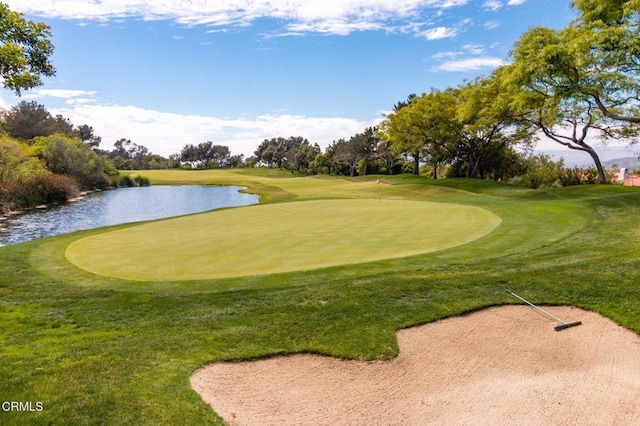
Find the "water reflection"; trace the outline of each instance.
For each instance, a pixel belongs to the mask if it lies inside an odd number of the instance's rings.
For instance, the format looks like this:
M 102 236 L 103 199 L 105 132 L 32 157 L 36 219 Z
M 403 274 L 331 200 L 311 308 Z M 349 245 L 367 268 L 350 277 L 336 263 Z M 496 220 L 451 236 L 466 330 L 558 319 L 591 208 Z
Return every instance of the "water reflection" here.
M 39 238 L 108 225 L 156 219 L 206 211 L 218 208 L 248 205 L 258 203 L 258 195 L 239 193 L 240 187 L 228 186 L 151 186 L 136 188 L 125 188 L 90 194 L 76 202 L 21 214 L 0 222 L 0 245 L 14 244 Z

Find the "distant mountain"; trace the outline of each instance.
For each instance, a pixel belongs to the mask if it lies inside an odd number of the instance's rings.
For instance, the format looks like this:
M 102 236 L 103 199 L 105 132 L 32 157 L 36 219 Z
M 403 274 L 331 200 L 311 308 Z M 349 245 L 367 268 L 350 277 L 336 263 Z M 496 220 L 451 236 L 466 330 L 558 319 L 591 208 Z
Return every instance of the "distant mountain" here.
M 640 162 L 636 156 L 640 153 L 637 146 L 624 145 L 626 146 L 596 146 L 596 150 L 605 169 L 610 169 L 614 164 L 620 167 L 625 167 L 629 169 L 640 168 Z M 569 168 L 576 167 L 594 167 L 593 159 L 585 152 L 568 149 L 555 149 L 547 147 L 546 149 L 536 149 L 537 152 L 549 155 L 553 161 L 558 161 L 562 158 L 565 166 Z
M 636 169 L 640 169 L 640 161 L 638 157 L 624 157 L 605 161 L 602 162 L 603 167 L 606 169 L 611 169 L 614 165 L 618 168 L 626 168 L 630 171 Z

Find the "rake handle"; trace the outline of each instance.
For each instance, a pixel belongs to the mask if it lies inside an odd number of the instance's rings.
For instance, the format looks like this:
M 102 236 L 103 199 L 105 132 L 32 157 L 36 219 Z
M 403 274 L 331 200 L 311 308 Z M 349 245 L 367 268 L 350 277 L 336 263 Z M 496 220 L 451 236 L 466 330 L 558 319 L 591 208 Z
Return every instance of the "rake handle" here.
M 506 290 L 507 293 L 516 298 L 524 302 L 535 309 L 547 316 L 553 319 L 564 326 L 566 326 L 569 324 L 564 321 L 544 310 L 509 290 Z M 577 325 L 579 324 L 574 324 Z

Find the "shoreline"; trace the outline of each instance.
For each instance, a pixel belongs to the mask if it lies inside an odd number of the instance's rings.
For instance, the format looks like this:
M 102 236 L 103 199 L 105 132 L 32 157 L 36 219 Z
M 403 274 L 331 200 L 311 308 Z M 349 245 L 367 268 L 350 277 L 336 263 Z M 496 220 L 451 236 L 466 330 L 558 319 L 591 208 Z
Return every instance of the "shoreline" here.
M 0 214 L 0 229 L 2 229 L 3 222 L 12 218 L 13 217 L 23 214 L 28 213 L 35 210 L 44 210 L 54 206 L 70 203 L 76 202 L 81 200 L 85 198 L 89 194 L 103 191 L 100 189 L 93 190 L 81 191 L 77 195 L 69 199 L 64 203 L 41 204 L 36 206 L 22 209 L 18 210 L 9 210 Z

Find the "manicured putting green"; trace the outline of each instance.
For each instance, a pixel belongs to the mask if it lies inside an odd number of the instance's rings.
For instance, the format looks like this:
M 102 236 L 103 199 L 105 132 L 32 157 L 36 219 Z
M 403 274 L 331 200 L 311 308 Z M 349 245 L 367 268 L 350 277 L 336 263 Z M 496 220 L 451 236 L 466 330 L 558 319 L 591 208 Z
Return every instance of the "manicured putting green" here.
M 221 210 L 153 222 L 85 237 L 70 244 L 66 250 L 66 258 L 79 267 L 92 273 L 126 279 L 150 281 L 234 277 L 302 270 L 408 256 L 435 251 L 467 243 L 489 233 L 499 225 L 500 218 L 487 210 L 476 207 L 453 204 L 397 200 L 350 199 L 295 202 L 261 205 Z

